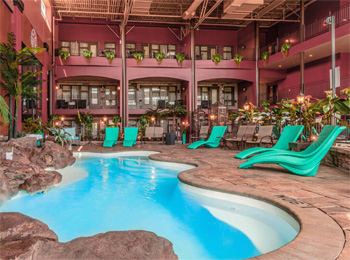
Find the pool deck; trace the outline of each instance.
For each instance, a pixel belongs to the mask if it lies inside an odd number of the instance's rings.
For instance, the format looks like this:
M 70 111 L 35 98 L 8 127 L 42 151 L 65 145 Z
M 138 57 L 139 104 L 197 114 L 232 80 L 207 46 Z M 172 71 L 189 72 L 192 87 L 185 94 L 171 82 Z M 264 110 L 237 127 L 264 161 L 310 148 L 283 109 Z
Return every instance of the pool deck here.
M 162 153 L 150 155 L 151 159 L 194 164 L 196 168 L 180 173 L 178 177 L 181 181 L 194 186 L 231 193 L 239 194 L 268 201 L 283 208 L 295 216 L 300 221 L 301 231 L 294 240 L 278 250 L 253 258 L 261 260 L 296 260 L 301 259 L 310 260 L 333 259 L 346 260 L 350 259 L 350 173 L 331 166 L 321 165 L 315 177 L 304 177 L 291 174 L 280 166 L 269 164 L 254 167 L 250 169 L 238 169 L 239 164 L 245 161 L 233 158 L 240 151 L 234 150 L 223 150 L 219 148 L 199 148 L 195 150 L 187 149 L 187 145 L 175 145 L 171 146 L 161 145 L 155 142 L 142 145 L 138 144 L 131 148 L 124 148 L 119 144 L 112 148 L 104 148 L 100 145 L 86 145 L 80 148 L 80 152 L 101 152 L 144 151 L 157 151 Z M 80 147 L 73 147 L 74 152 Z

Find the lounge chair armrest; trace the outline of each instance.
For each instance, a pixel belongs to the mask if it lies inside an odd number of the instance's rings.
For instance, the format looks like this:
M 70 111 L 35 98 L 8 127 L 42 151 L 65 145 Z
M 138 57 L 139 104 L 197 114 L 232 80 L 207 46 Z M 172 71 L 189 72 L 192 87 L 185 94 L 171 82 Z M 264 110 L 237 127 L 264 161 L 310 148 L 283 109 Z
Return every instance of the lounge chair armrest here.
M 254 137 L 254 135 L 243 135 L 242 137 L 242 141 L 245 141 L 249 138 L 253 139 Z
M 260 141 L 260 145 L 261 145 L 264 139 L 270 139 L 271 143 L 272 144 L 273 144 L 273 140 L 272 136 L 269 135 L 267 136 L 262 137 Z

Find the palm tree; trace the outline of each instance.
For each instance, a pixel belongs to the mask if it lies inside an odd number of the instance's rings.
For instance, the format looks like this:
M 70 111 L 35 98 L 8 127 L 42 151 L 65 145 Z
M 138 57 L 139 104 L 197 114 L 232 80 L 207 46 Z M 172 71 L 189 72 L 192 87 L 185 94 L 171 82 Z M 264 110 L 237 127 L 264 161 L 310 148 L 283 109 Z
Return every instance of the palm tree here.
M 4 119 L 5 123 L 9 123 L 9 110 L 8 106 L 6 102 L 2 96 L 0 96 L 0 116 Z M 0 125 L 3 125 L 4 123 L 0 121 Z
M 28 71 L 22 72 L 20 66 L 41 66 L 40 62 L 34 57 L 33 53 L 40 53 L 44 51 L 44 49 L 39 47 L 30 48 L 26 47 L 16 52 L 15 37 L 13 33 L 9 33 L 7 43 L 0 43 L 0 60 L 1 78 L 4 80 L 0 82 L 1 87 L 7 91 L 7 96 L 9 96 L 9 111 L 10 111 L 8 119 L 9 123 L 9 139 L 12 137 L 16 138 L 17 134 L 17 129 L 18 107 L 22 93 L 25 96 L 33 96 L 31 95 L 37 91 L 33 89 L 43 81 L 37 80 L 36 76 L 43 72 L 36 72 Z M 13 110 L 14 105 L 14 113 L 12 116 Z M 15 104 L 12 103 L 14 99 Z

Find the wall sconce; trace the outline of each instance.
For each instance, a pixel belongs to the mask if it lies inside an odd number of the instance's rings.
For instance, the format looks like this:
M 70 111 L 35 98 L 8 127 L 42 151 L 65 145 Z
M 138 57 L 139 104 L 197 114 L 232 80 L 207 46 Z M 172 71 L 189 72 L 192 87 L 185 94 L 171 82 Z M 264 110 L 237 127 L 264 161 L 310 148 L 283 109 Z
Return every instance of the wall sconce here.
M 106 122 L 107 121 L 107 117 L 105 117 L 107 116 L 103 117 L 103 121 Z
M 119 87 L 118 85 L 117 90 L 120 91 L 120 86 Z
M 310 136 L 311 141 L 315 141 L 317 138 L 317 136 L 315 135 L 311 135 L 311 138 Z
M 248 104 L 247 99 L 244 105 L 243 104 L 243 108 L 245 111 L 249 111 L 250 107 L 249 102 Z
M 214 121 L 213 120 L 215 119 L 215 115 L 213 114 L 210 115 L 210 120 Z
M 58 86 L 56 86 L 56 90 L 57 90 L 61 87 Z
M 64 121 L 65 117 L 64 119 L 64 116 L 61 116 L 60 119 L 60 121 Z
M 153 116 L 151 116 L 151 121 L 154 122 L 155 121 L 155 117 Z
M 59 126 L 59 122 L 56 122 L 55 125 L 58 126 Z

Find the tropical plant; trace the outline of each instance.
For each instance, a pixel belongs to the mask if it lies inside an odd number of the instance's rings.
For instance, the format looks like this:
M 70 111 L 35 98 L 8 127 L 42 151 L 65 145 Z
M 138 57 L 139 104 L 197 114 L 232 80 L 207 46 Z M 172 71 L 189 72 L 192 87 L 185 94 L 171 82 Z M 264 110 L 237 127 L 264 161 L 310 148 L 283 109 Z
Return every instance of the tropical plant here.
M 120 124 L 121 122 L 123 118 L 124 117 L 122 117 L 118 115 L 114 115 L 112 119 L 113 122 L 115 126 L 118 126 L 119 122 Z
M 63 64 L 65 64 L 66 59 L 70 56 L 70 52 L 69 51 L 59 50 L 59 53 L 58 53 L 61 59 Z
M 281 48 L 282 54 L 286 57 L 288 54 L 288 52 L 291 46 L 291 43 L 289 42 L 286 43 L 281 46 Z
M 72 141 L 72 137 L 62 129 L 58 128 L 48 128 L 48 130 L 55 138 L 55 142 L 57 143 L 59 143 L 63 146 L 62 147 L 66 144 L 71 145 Z
M 100 132 L 103 136 L 105 133 L 105 129 L 101 129 Z
M 149 124 L 149 116 L 145 115 L 141 115 L 139 118 L 138 122 L 139 121 L 140 128 L 139 126 L 140 129 L 139 129 L 142 135 L 144 136 L 145 134 L 145 130 L 146 128 Z
M 241 62 L 243 59 L 243 57 L 241 55 L 237 54 L 235 54 L 234 59 L 238 67 L 239 67 Z
M 115 57 L 115 53 L 113 50 L 112 52 L 104 51 L 104 55 L 105 55 L 110 65 L 111 63 L 112 65 L 112 62 Z
M 44 127 L 40 118 L 37 118 L 33 120 L 32 118 L 27 118 L 25 121 L 26 125 L 24 126 L 23 127 L 24 130 L 32 134 L 39 134 L 43 132 Z
M 212 56 L 212 61 L 215 62 L 216 65 L 222 61 L 222 56 L 220 54 L 216 54 Z
M 91 59 L 93 54 L 92 51 L 86 50 L 83 51 L 83 55 L 88 63 L 89 61 L 90 63 L 90 59 Z
M 9 96 L 9 111 L 13 111 L 14 107 L 14 114 L 8 117 L 9 123 L 9 131 L 8 138 L 17 137 L 17 127 L 18 109 L 21 95 L 27 95 L 30 89 L 34 94 L 37 85 L 41 84 L 42 80 L 37 80 L 37 75 L 43 72 L 42 71 L 34 72 L 28 70 L 22 73 L 21 66 L 41 66 L 40 61 L 34 57 L 33 53 L 42 53 L 45 49 L 38 47 L 30 48 L 26 47 L 16 52 L 15 45 L 15 37 L 13 33 L 9 33 L 7 43 L 0 43 L 0 67 L 2 80 L 0 84 L 3 89 L 7 91 L 7 96 Z M 13 99 L 15 100 L 15 104 L 13 104 Z
M 168 109 L 164 111 L 163 114 L 166 117 L 177 117 L 181 118 L 187 116 L 190 112 L 186 109 L 186 105 L 179 105 L 181 104 L 176 105 L 172 105 L 168 103 L 167 105 L 166 103 L 166 109 Z
M 160 65 L 165 56 L 165 54 L 163 53 L 155 53 L 155 57 L 158 62 L 159 66 Z
M 185 55 L 182 53 L 177 53 L 175 56 L 178 62 L 179 66 L 182 66 L 182 64 L 185 59 Z
M 143 53 L 139 52 L 135 52 L 133 55 L 136 60 L 137 60 L 137 64 L 139 65 L 141 61 L 142 61 L 144 57 Z
M 9 108 L 5 100 L 1 95 L 0 98 L 0 117 L 2 117 L 5 123 L 9 123 L 9 117 L 10 113 L 9 112 Z M 3 125 L 4 123 L 0 121 L 0 125 Z
M 164 118 L 164 112 L 160 111 L 162 110 L 158 108 L 154 109 L 151 108 L 146 111 L 146 116 L 148 116 L 149 120 L 152 116 L 153 117 L 155 118 L 155 122 L 158 119 L 160 119 Z
M 264 64 L 267 64 L 269 60 L 270 52 L 266 51 L 268 52 L 264 52 L 261 57 L 262 61 L 263 59 Z
M 47 128 L 48 127 L 54 126 L 55 123 L 59 121 L 59 115 L 55 114 L 50 114 L 48 118 L 47 124 Z
M 93 122 L 94 118 L 92 114 L 80 112 L 78 110 L 78 114 L 76 116 L 76 123 L 83 126 L 83 134 L 84 138 L 88 139 L 90 144 L 92 138 Z
M 20 138 L 27 136 L 26 135 L 26 133 L 24 132 L 19 131 L 18 133 L 17 131 L 17 137 Z

